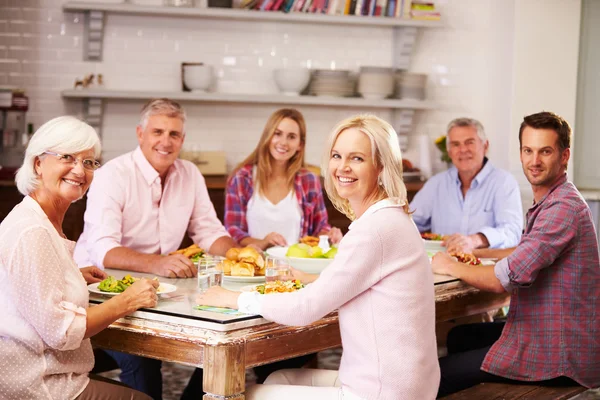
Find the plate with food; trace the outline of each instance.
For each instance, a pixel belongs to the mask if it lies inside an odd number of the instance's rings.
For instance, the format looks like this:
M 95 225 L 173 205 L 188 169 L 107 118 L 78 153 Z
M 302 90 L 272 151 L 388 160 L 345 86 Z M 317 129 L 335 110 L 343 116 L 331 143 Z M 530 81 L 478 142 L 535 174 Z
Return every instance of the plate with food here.
M 243 248 L 232 248 L 227 251 L 225 259 L 221 259 L 216 265 L 216 268 L 223 270 L 223 282 L 248 283 L 255 283 L 264 282 L 266 265 L 263 255 L 253 247 L 245 247 Z
M 240 289 L 243 292 L 257 292 L 261 294 L 281 293 L 285 293 L 294 292 L 299 290 L 305 287 L 303 283 L 298 280 L 281 281 L 277 280 L 277 281 L 266 282 L 265 284 L 259 285 L 251 285 L 245 286 Z
M 450 256 L 455 258 L 457 261 L 470 265 L 482 265 L 482 261 L 478 258 L 473 255 L 474 254 L 458 252 L 452 252 L 454 253 L 449 253 Z
M 168 255 L 181 254 L 186 257 L 190 259 L 193 263 L 198 263 L 199 259 L 205 256 L 205 251 L 196 244 L 192 244 L 186 248 L 177 250 L 169 253 Z
M 442 245 L 442 241 L 447 237 L 444 235 L 433 233 L 427 233 L 421 233 L 421 237 L 422 237 L 425 249 L 429 252 L 445 251 L 447 249 Z
M 103 281 L 88 285 L 89 292 L 97 294 L 112 296 L 117 295 L 123 292 L 132 284 L 140 278 L 135 278 L 128 274 L 123 279 L 119 280 L 112 276 L 110 276 Z M 161 295 L 174 292 L 178 288 L 174 285 L 160 282 L 159 286 L 157 289 L 157 294 Z

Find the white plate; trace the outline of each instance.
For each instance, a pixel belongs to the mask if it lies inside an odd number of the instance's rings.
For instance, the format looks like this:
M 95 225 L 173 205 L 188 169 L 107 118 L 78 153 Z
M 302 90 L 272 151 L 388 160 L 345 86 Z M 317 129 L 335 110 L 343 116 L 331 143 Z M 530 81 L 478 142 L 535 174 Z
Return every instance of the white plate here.
M 306 258 L 290 257 L 286 257 L 288 247 L 273 247 L 266 250 L 266 253 L 274 257 L 285 258 L 289 260 L 292 267 L 297 269 L 308 273 L 319 274 L 333 261 L 333 259 L 319 258 Z
M 171 293 L 177 290 L 177 286 L 170 284 L 161 282 L 158 289 L 157 288 L 157 293 L 160 295 Z M 109 292 L 105 292 L 98 289 L 99 282 L 92 284 L 88 285 L 89 292 L 102 295 L 113 296 L 121 293 Z
M 442 245 L 442 241 L 430 240 L 422 239 L 424 244 L 425 249 L 429 252 L 429 251 L 436 252 L 441 251 L 443 252 L 447 249 Z
M 242 292 L 252 292 L 254 288 L 255 288 L 260 285 L 248 285 L 241 287 L 239 290 Z
M 251 283 L 262 282 L 266 281 L 264 276 L 233 276 L 223 275 L 223 281 L 226 282 L 232 282 L 239 283 L 246 282 Z

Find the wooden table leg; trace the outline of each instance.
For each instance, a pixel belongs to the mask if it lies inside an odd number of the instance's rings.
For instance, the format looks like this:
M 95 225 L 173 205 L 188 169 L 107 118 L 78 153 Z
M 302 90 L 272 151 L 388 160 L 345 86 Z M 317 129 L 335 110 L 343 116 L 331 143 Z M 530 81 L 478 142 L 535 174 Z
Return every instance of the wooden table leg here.
M 203 371 L 204 375 L 203 382 L 203 389 L 205 393 L 202 400 L 222 400 L 226 398 L 229 400 L 245 400 L 245 343 L 228 343 L 228 344 L 206 345 L 204 352 L 204 356 Z

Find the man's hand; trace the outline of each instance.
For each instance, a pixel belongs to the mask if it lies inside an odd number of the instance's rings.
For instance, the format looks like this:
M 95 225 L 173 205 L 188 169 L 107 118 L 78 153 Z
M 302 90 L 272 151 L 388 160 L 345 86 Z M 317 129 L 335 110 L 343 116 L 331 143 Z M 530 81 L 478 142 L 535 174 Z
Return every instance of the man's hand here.
M 237 301 L 240 294 L 239 292 L 230 291 L 219 286 L 210 287 L 206 292 L 201 294 L 196 297 L 196 304 L 200 305 L 204 305 L 216 307 L 224 307 L 234 309 L 238 309 Z
M 447 248 L 447 252 L 451 253 L 455 252 L 472 253 L 474 249 L 479 248 L 485 247 L 489 247 L 489 243 L 484 235 L 480 233 L 475 234 L 471 235 L 454 234 L 445 239 L 442 244 Z
M 172 255 L 156 257 L 150 266 L 151 273 L 170 278 L 190 278 L 197 275 L 197 270 L 190 259 L 180 254 L 174 254 Z
M 457 261 L 446 253 L 442 252 L 437 252 L 433 257 L 431 261 L 432 268 L 433 272 L 437 274 L 454 276 L 452 273 L 452 267 Z
M 276 232 L 272 232 L 268 234 L 260 241 L 259 246 L 262 250 L 266 250 L 268 248 L 275 246 L 286 246 L 287 242 L 285 238 L 280 234 Z
M 80 268 L 80 271 L 88 285 L 99 282 L 107 278 L 107 274 L 102 270 L 94 266 L 89 266 L 87 267 Z

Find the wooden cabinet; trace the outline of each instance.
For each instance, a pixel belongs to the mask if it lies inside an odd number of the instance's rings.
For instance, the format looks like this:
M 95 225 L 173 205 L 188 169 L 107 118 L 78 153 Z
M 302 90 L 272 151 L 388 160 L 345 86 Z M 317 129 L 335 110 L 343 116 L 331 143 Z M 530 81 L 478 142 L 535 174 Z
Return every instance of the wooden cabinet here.
M 85 210 L 87 197 L 84 198 L 72 204 L 67 212 L 63 225 L 63 231 L 68 238 L 76 241 L 82 233 L 84 223 L 83 218 Z M 207 176 L 206 181 L 210 198 L 215 208 L 218 217 L 222 222 L 224 217 L 225 193 L 225 176 Z M 3 220 L 13 207 L 21 201 L 23 197 L 18 191 L 13 182 L 4 182 L 0 181 L 0 221 Z M 339 228 L 346 233 L 351 222 L 348 218 L 335 209 L 324 192 L 325 202 L 329 217 L 330 224 Z M 408 183 L 407 186 L 409 201 L 414 195 L 422 186 L 421 182 Z M 184 244 L 188 242 L 187 239 Z

